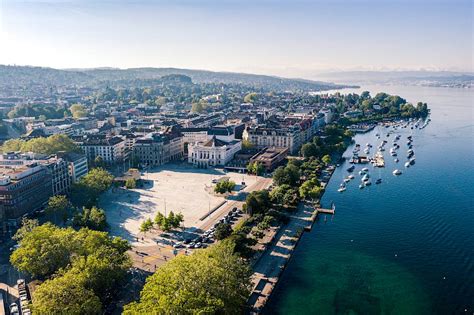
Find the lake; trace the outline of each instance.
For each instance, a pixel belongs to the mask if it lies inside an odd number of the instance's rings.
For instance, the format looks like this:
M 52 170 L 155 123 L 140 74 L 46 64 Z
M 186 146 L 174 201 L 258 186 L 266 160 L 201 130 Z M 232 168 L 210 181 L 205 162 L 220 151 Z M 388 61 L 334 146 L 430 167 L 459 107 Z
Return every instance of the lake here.
M 319 217 L 311 232 L 304 234 L 266 309 L 269 314 L 473 314 L 474 290 L 474 175 L 473 90 L 410 86 L 368 86 L 355 90 L 348 90 L 343 92 L 370 91 L 373 97 L 378 91 L 398 95 L 415 104 L 419 101 L 427 102 L 431 112 L 431 123 L 422 130 L 400 129 L 395 131 L 400 135 L 399 163 L 395 163 L 389 152 L 394 136 L 384 137 L 388 129 L 378 127 L 369 133 L 356 135 L 355 140 L 364 149 L 366 142 L 374 145 L 371 156 L 383 138 L 387 140 L 385 155 L 386 167 L 377 169 L 369 165 L 358 165 L 354 174 L 356 178 L 347 185 L 347 190 L 341 193 L 337 191 L 350 165 L 346 162 L 335 171 L 322 198 L 322 205 L 328 208 L 333 200 L 336 206 L 336 216 Z M 404 168 L 407 146 L 405 137 L 413 134 L 416 164 L 408 168 Z M 359 190 L 360 177 L 357 172 L 363 167 L 369 167 L 373 185 Z M 350 158 L 353 149 L 352 145 L 343 155 Z M 392 171 L 397 168 L 404 173 L 394 177 Z M 375 185 L 375 178 L 382 178 L 382 184 Z M 382 139 L 376 139 L 376 132 L 382 133 Z

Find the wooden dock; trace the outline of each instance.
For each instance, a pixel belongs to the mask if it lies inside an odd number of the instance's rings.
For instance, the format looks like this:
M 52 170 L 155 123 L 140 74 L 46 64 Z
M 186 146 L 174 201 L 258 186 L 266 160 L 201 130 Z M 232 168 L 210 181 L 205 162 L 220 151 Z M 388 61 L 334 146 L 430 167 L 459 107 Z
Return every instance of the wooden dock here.
M 335 213 L 335 209 L 333 208 L 330 209 L 317 207 L 314 211 L 311 217 L 310 222 L 304 229 L 306 231 L 310 231 L 312 228 L 313 224 L 315 221 L 319 213 L 320 214 L 327 214 L 334 215 Z
M 329 214 L 334 215 L 335 213 L 335 209 L 328 209 L 322 208 L 318 208 L 316 209 L 317 213 Z

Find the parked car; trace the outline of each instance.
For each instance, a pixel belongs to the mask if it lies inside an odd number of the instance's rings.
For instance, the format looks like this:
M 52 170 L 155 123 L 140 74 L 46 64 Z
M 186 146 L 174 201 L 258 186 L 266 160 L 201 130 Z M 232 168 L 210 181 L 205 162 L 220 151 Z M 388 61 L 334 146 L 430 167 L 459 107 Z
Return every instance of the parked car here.
M 17 304 L 16 303 L 12 303 L 11 305 L 10 303 L 10 314 L 13 315 L 18 315 L 19 313 L 19 309 Z
M 202 247 L 202 243 L 200 242 L 199 242 L 195 244 L 194 248 L 201 248 Z

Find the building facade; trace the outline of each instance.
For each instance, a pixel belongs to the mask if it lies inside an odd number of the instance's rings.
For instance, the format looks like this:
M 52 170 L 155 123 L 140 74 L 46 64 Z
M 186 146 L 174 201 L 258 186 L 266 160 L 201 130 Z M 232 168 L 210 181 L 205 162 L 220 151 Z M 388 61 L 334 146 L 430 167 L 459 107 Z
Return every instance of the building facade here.
M 196 167 L 203 168 L 218 166 L 223 166 L 233 159 L 235 154 L 241 150 L 241 141 L 237 140 L 233 140 L 228 142 L 220 140 L 213 136 L 211 139 L 204 142 L 190 143 L 188 147 L 188 162 Z
M 133 155 L 135 159 L 137 159 L 141 166 L 157 166 L 176 160 L 183 158 L 184 150 L 183 137 L 177 134 L 170 134 L 152 133 L 140 138 L 136 139 L 133 150 Z
M 76 142 L 80 147 L 83 151 L 88 161 L 93 161 L 99 156 L 102 160 L 102 161 L 108 164 L 111 164 L 123 161 L 128 158 L 128 152 L 126 149 L 126 144 L 125 140 L 121 137 L 117 136 L 95 135 L 90 135 Z
M 9 229 L 9 226 L 17 226 L 22 217 L 26 214 L 29 214 L 47 204 L 49 197 L 53 195 L 52 179 L 52 175 L 48 170 L 46 166 L 35 163 L 27 165 L 16 166 L 4 166 L 0 167 L 0 231 L 1 235 L 5 235 Z

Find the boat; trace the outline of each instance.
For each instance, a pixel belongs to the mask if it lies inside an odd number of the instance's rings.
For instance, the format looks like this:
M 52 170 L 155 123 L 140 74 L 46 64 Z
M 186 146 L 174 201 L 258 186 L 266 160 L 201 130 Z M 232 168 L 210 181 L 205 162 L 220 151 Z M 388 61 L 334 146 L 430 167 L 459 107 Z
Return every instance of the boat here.
M 350 182 L 350 179 L 349 178 L 345 178 L 344 181 L 346 183 Z
M 367 168 L 362 168 L 363 173 L 364 172 L 368 172 L 370 170 Z
M 340 188 L 345 188 L 345 186 L 346 186 L 344 182 L 340 184 Z
M 346 187 L 342 187 L 338 189 L 338 192 L 344 192 L 346 189 Z
M 367 182 L 365 181 L 369 181 L 370 177 L 369 174 L 365 174 L 362 179 L 362 181 Z
M 397 169 L 393 171 L 393 175 L 400 175 L 403 173 L 399 170 Z
M 363 189 L 365 186 L 366 185 L 362 183 L 359 185 L 359 189 Z
M 356 177 L 352 174 L 351 174 L 347 177 L 352 180 L 353 179 Z
M 359 170 L 359 175 L 364 175 L 365 173 L 365 172 L 361 170 L 360 172 Z
M 415 158 L 411 158 L 409 161 L 410 165 L 414 165 L 415 163 Z
M 353 172 L 355 168 L 355 166 L 353 165 L 347 169 L 347 172 Z
M 410 168 L 410 162 L 408 161 L 403 165 L 408 168 L 409 166 Z
M 400 159 L 396 158 L 395 157 L 394 162 L 398 163 L 400 161 L 398 160 Z
M 371 183 L 370 179 L 364 182 L 366 183 L 363 183 L 367 186 L 371 185 Z
M 379 179 L 377 179 L 375 183 L 378 184 L 379 184 L 383 181 L 382 180 L 380 177 Z

